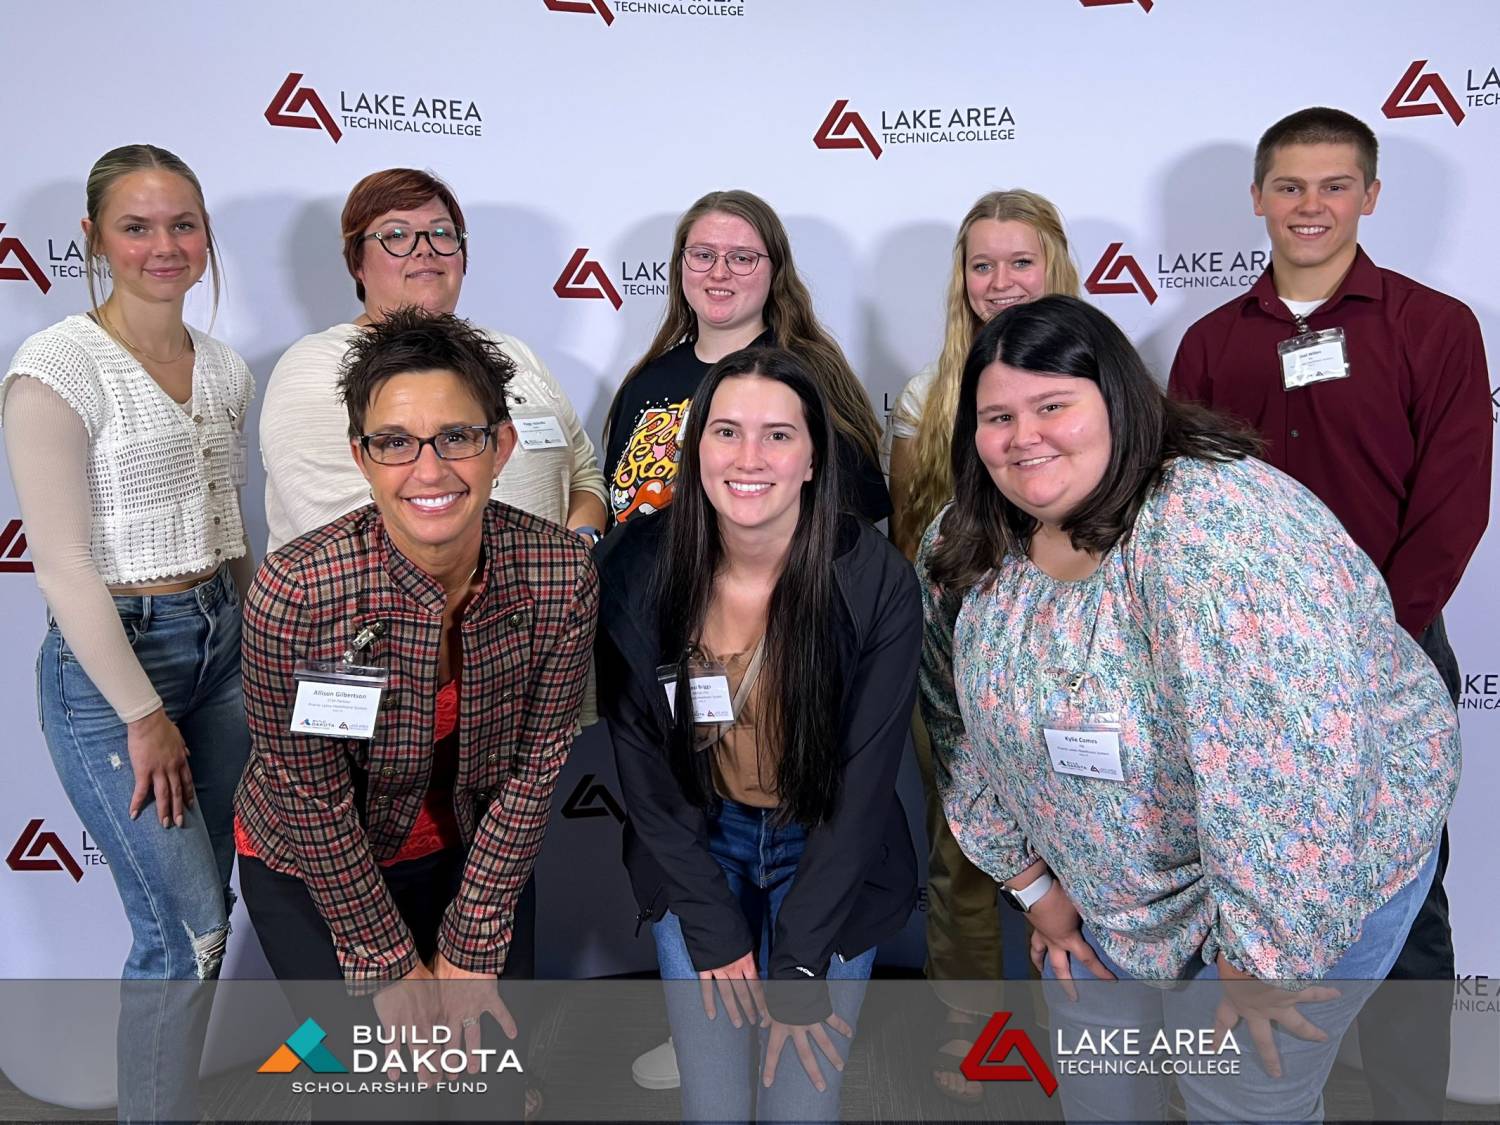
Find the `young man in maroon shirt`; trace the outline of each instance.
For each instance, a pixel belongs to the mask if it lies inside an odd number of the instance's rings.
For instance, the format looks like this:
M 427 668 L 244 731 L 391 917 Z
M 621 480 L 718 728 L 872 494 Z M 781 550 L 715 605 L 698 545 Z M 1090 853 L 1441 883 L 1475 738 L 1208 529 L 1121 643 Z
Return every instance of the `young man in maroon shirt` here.
M 1268 129 L 1257 146 L 1251 195 L 1256 215 L 1264 216 L 1272 246 L 1272 265 L 1250 290 L 1203 317 L 1184 336 L 1170 373 L 1170 393 L 1241 417 L 1258 429 L 1267 444 L 1265 459 L 1313 490 L 1382 570 L 1400 623 L 1432 658 L 1457 703 L 1462 681 L 1440 616 L 1488 522 L 1492 443 L 1489 382 L 1479 325 L 1466 304 L 1371 263 L 1356 241 L 1359 219 L 1374 212 L 1379 193 L 1376 137 L 1363 122 L 1337 109 L 1309 108 L 1290 115 Z M 1406 1120 L 1441 1120 L 1447 1075 L 1450 1004 L 1442 995 L 1414 1006 L 1412 993 L 1387 990 L 1358 1017 L 1365 1072 L 1377 1106 Z M 1446 896 L 1441 885 L 1449 847 L 1445 831 L 1435 881 L 1389 979 L 1452 979 L 1454 966 Z

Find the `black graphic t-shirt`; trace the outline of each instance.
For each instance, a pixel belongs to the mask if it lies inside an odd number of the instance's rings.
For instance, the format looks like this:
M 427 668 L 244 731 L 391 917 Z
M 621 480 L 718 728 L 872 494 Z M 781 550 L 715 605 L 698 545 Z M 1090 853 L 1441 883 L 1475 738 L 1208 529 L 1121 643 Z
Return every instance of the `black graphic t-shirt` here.
M 637 514 L 659 510 L 671 502 L 683 436 L 692 399 L 711 365 L 697 358 L 692 341 L 682 343 L 645 366 L 623 389 L 608 422 L 608 442 L 605 458 L 609 525 L 622 524 Z M 878 464 L 840 433 L 837 453 L 850 486 L 847 491 L 852 508 L 873 524 L 891 514 L 889 494 Z M 768 329 L 750 346 L 769 346 L 775 343 Z

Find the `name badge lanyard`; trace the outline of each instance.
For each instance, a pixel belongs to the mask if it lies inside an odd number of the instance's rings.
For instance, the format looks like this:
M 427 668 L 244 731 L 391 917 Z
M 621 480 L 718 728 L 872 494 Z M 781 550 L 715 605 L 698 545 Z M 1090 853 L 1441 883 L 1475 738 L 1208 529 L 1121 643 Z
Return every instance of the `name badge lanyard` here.
M 369 660 L 368 653 L 387 631 L 384 622 L 374 621 L 359 630 L 339 661 L 298 660 L 293 667 L 297 688 L 290 729 L 294 733 L 338 738 L 369 739 L 374 736 L 382 696 L 389 684 L 390 670 Z
M 236 411 L 231 407 L 225 407 L 230 424 L 230 473 L 232 485 L 237 488 L 243 488 L 248 480 L 248 439 L 243 428 L 242 421 Z
M 764 660 L 765 638 L 763 634 L 753 651 L 745 672 L 732 700 L 732 716 L 743 715 L 743 708 L 760 674 Z M 700 752 L 710 749 L 723 739 L 735 725 L 733 716 L 730 721 L 716 724 L 715 729 L 695 738 L 694 749 Z
M 1350 374 L 1344 329 L 1339 327 L 1316 331 L 1312 330 L 1305 316 L 1293 313 L 1297 334 L 1277 345 L 1285 390 L 1292 390 L 1315 383 L 1347 378 Z
M 763 666 L 765 639 L 763 635 L 753 651 L 745 673 L 731 699 L 727 669 L 721 662 L 709 659 L 695 646 L 688 659 L 689 689 L 695 725 L 710 725 L 719 729 L 695 739 L 695 751 L 707 749 L 724 737 L 743 707 Z M 676 690 L 678 666 L 669 664 L 658 667 L 657 674 L 665 692 L 670 711 L 675 719 Z
M 1042 709 L 1044 739 L 1053 770 L 1058 773 L 1100 781 L 1123 782 L 1125 778 L 1120 743 L 1121 720 L 1118 706 L 1101 691 L 1097 679 L 1090 670 L 1103 598 L 1101 594 L 1086 646 L 1082 665 L 1071 670 L 1057 668 L 1051 674 L 1062 682 L 1047 698 Z

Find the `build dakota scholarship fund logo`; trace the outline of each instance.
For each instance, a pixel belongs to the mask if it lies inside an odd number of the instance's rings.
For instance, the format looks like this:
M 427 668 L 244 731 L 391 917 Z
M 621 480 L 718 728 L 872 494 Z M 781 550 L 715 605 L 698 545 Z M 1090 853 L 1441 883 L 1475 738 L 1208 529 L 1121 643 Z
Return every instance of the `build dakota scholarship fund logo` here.
M 431 1090 L 441 1093 L 485 1093 L 489 1086 L 483 1078 L 469 1079 L 470 1075 L 524 1074 L 524 1069 L 514 1048 L 475 1048 L 466 1050 L 452 1045 L 452 1029 L 441 1025 L 429 1028 L 359 1024 L 352 1025 L 352 1066 L 347 1066 L 326 1044 L 327 1033 L 314 1018 L 307 1018 L 257 1069 L 257 1074 L 292 1075 L 305 1068 L 317 1077 L 292 1082 L 293 1093 L 367 1094 L 372 1093 L 416 1093 Z M 404 1080 L 390 1078 L 394 1074 L 410 1076 Z

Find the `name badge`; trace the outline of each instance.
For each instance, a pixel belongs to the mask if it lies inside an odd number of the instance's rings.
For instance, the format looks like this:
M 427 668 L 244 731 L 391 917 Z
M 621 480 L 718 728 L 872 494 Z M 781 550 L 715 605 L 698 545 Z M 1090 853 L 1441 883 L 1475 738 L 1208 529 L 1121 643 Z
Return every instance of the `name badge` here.
M 1285 389 L 1289 390 L 1320 382 L 1346 378 L 1350 375 L 1343 328 L 1332 328 L 1320 331 L 1305 333 L 1279 343 L 1278 347 Z
M 568 448 L 568 443 L 558 418 L 554 414 L 513 419 L 521 447 L 529 451 Z
M 1065 685 L 1050 696 L 1043 708 L 1043 736 L 1054 772 L 1100 781 L 1124 782 L 1125 776 L 1120 738 L 1121 724 L 1117 708 L 1099 695 L 1090 675 L 1076 674 L 1062 676 Z
M 1124 781 L 1118 730 L 1079 730 L 1057 729 L 1044 727 L 1044 735 L 1053 767 L 1056 772 L 1099 780 Z
M 735 718 L 727 671 L 718 661 L 693 660 L 689 665 L 689 690 L 695 724 L 731 723 Z M 658 670 L 658 677 L 665 691 L 669 708 L 675 720 L 677 665 L 663 665 Z
M 292 733 L 336 738 L 369 739 L 374 735 L 383 693 L 389 682 L 389 670 L 377 666 L 348 664 L 337 661 L 319 661 L 299 660 L 293 668 L 297 687 L 290 727 Z
M 234 430 L 231 435 L 230 458 L 230 474 L 233 485 L 237 488 L 242 487 L 248 482 L 248 439 L 242 431 Z

